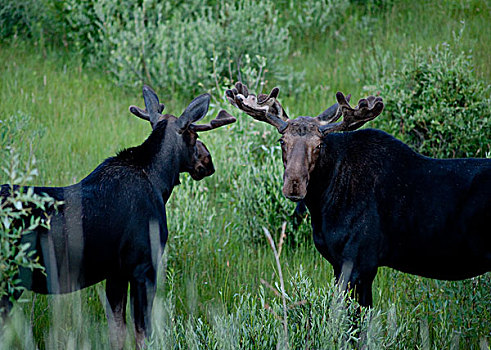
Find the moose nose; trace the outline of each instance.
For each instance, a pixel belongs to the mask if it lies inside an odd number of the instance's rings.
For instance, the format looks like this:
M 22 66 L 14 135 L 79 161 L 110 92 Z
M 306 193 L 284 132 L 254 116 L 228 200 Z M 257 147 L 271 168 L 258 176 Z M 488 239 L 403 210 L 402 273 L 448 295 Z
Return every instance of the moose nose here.
M 213 173 L 214 175 L 215 170 L 213 165 L 203 166 L 201 165 L 196 168 L 196 179 L 203 179 L 204 177 L 211 176 Z
M 212 165 L 210 166 L 206 169 L 207 168 L 204 168 L 204 172 L 206 172 L 206 175 L 204 176 L 209 176 L 213 174 L 214 174 L 215 170 L 214 166 Z
M 302 179 L 297 178 L 293 178 L 286 176 L 284 181 L 283 192 L 284 196 L 290 200 L 296 202 L 301 200 L 305 198 L 306 192 L 306 182 Z

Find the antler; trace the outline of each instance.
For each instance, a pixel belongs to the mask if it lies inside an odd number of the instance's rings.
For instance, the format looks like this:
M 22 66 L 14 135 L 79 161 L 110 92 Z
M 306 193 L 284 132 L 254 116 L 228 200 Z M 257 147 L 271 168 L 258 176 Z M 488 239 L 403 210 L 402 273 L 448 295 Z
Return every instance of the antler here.
M 272 89 L 269 95 L 261 94 L 258 96 L 250 94 L 246 86 L 240 82 L 236 82 L 235 88 L 226 91 L 227 98 L 231 104 L 240 109 L 255 119 L 264 122 L 268 123 L 276 127 L 279 132 L 283 132 L 287 126 L 288 117 L 280 103 L 276 99 L 279 93 L 279 88 L 277 87 Z
M 143 85 L 143 95 L 146 108 L 144 110 L 136 106 L 132 105 L 129 108 L 130 112 L 136 116 L 150 122 L 154 128 L 158 121 L 162 116 L 161 114 L 165 107 L 164 103 L 159 103 L 158 97 L 154 90 L 147 85 Z
M 350 106 L 345 96 L 341 92 L 337 92 L 336 96 L 343 118 L 341 122 L 324 125 L 319 128 L 322 132 L 347 131 L 351 131 L 359 128 L 367 122 L 378 116 L 382 111 L 384 107 L 383 101 L 381 97 L 370 96 L 365 99 L 360 99 L 357 106 L 353 108 Z
M 194 124 L 191 124 L 190 127 L 193 131 L 198 132 L 206 131 L 221 127 L 235 122 L 236 120 L 237 119 L 224 110 L 221 110 L 215 119 L 214 119 L 207 124 L 198 125 Z

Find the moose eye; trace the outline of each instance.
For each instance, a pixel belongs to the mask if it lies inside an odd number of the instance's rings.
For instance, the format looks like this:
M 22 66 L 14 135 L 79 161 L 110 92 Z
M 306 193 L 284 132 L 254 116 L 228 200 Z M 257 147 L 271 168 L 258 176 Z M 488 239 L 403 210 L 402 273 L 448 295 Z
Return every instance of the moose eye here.
M 322 148 L 323 144 L 322 143 L 316 146 L 316 150 L 320 150 Z
M 283 146 L 285 144 L 284 140 L 280 138 L 278 141 L 280 144 L 281 145 Z

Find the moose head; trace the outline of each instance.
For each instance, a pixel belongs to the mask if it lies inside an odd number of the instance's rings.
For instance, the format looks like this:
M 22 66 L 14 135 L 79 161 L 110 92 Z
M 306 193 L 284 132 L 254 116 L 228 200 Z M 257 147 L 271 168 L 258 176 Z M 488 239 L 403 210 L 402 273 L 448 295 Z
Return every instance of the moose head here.
M 166 123 L 166 134 L 173 138 L 172 142 L 179 152 L 185 156 L 180 157 L 182 160 L 179 165 L 179 172 L 188 172 L 194 180 L 200 180 L 213 174 L 215 170 L 210 153 L 204 143 L 198 140 L 198 133 L 214 129 L 233 123 L 237 120 L 224 110 L 220 111 L 216 118 L 207 124 L 196 125 L 195 123 L 204 117 L 208 111 L 210 100 L 210 94 L 204 94 L 197 97 L 189 104 L 179 118 L 169 114 L 162 114 L 165 107 L 163 103 L 160 103 L 157 95 L 153 89 L 146 85 L 143 86 L 143 94 L 145 105 L 145 110 L 135 106 L 130 106 L 130 112 L 138 117 L 150 122 L 155 131 L 163 121 Z
M 283 194 L 292 201 L 300 201 L 306 196 L 308 183 L 324 144 L 324 137 L 330 133 L 355 130 L 376 117 L 382 112 L 384 106 L 381 98 L 372 96 L 360 100 L 354 109 L 349 105 L 350 95 L 346 97 L 339 91 L 336 95 L 337 103 L 327 109 L 316 117 L 301 116 L 295 119 L 290 119 L 277 99 L 279 88 L 273 88 L 269 95 L 261 94 L 257 96 L 250 93 L 245 85 L 238 81 L 234 88 L 226 91 L 226 95 L 230 103 L 255 119 L 275 126 L 282 136 L 279 141 L 281 145 L 284 168 L 284 177 Z M 342 121 L 337 121 L 342 117 Z

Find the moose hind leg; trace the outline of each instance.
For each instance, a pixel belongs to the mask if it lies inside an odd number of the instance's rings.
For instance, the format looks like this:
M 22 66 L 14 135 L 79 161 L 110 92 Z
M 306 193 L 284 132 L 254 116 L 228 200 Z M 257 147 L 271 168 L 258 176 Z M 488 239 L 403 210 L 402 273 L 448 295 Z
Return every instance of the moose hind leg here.
M 118 349 L 123 349 L 126 335 L 126 311 L 128 288 L 128 283 L 127 279 L 115 279 L 111 278 L 106 280 L 106 291 L 107 303 L 106 310 L 109 328 L 110 339 L 112 347 Z
M 11 310 L 13 305 L 11 301 L 10 300 L 8 295 L 7 295 L 0 297 L 0 315 L 1 321 L 2 323 L 6 321 Z
M 13 304 L 11 300 L 9 295 L 5 295 L 0 298 L 0 319 L 1 323 L 5 323 L 5 322 L 9 317 L 10 312 L 13 308 Z M 17 291 L 14 291 L 13 296 L 14 300 L 15 300 L 19 299 L 23 292 L 19 290 L 15 290 Z
M 151 333 L 151 312 L 156 289 L 155 279 L 156 277 L 155 271 L 152 267 L 148 269 L 144 276 L 140 276 L 130 281 L 130 289 L 132 312 L 135 330 L 136 346 L 139 349 L 143 348 L 145 344 L 145 340 Z

